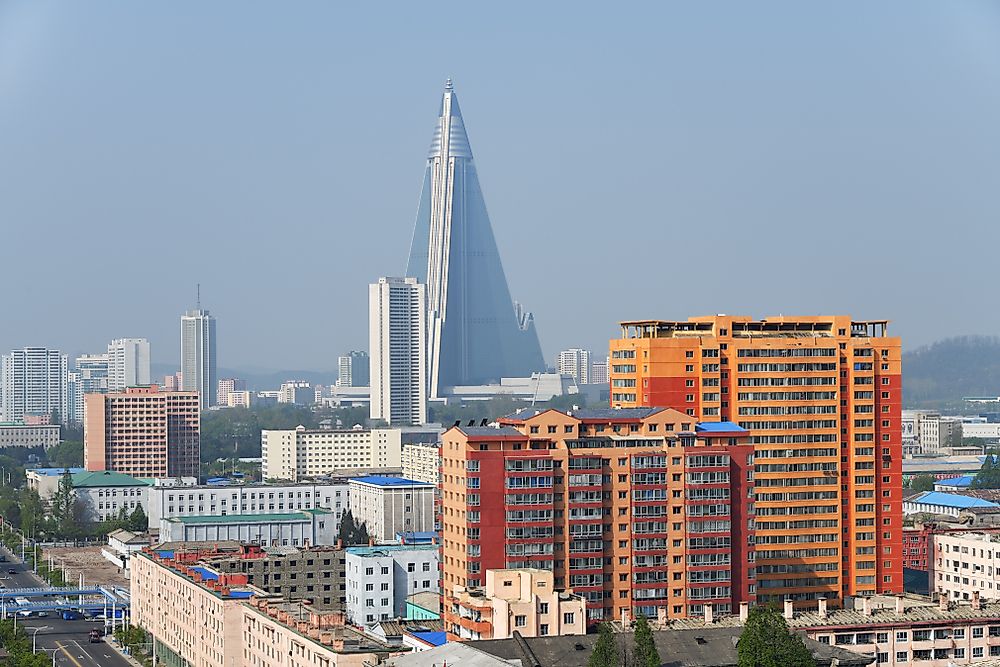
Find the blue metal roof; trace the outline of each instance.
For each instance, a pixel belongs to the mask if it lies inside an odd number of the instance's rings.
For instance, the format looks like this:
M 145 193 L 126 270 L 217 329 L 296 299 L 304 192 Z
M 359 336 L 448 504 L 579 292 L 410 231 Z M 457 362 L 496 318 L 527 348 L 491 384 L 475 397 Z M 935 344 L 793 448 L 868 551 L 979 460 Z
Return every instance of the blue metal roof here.
M 201 574 L 202 578 L 205 580 L 213 580 L 213 581 L 218 579 L 218 574 L 204 567 L 196 566 L 191 569 Z
M 30 472 L 34 472 L 43 476 L 63 476 L 67 471 L 71 474 L 76 474 L 85 472 L 85 469 L 80 467 L 72 467 L 68 468 L 62 467 L 51 467 L 47 468 L 37 468 L 29 469 Z
M 748 431 L 732 421 L 722 421 L 720 422 L 700 422 L 695 425 L 695 432 L 706 432 L 710 433 L 715 432 L 729 433 L 738 432 L 747 433 Z
M 932 491 L 924 493 L 909 500 L 909 502 L 942 506 L 960 509 L 965 509 L 973 507 L 996 507 L 1000 506 L 996 503 L 973 497 L 941 492 Z
M 366 476 L 362 477 L 351 478 L 349 481 L 387 487 L 402 486 L 434 486 L 428 483 L 399 477 L 381 476 Z
M 413 632 L 410 634 L 434 646 L 440 646 L 447 643 L 447 633 L 443 631 L 428 631 L 424 632 Z
M 936 480 L 935 485 L 942 485 L 958 487 L 969 487 L 975 476 L 967 475 L 952 478 Z

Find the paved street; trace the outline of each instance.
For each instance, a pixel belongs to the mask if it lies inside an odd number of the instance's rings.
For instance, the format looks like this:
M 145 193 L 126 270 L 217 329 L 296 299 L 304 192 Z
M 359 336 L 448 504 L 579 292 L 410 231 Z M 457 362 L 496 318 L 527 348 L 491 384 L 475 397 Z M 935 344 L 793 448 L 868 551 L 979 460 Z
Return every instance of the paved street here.
M 104 641 L 91 644 L 88 636 L 91 629 L 103 627 L 103 622 L 82 620 L 66 621 L 53 612 L 47 618 L 18 618 L 18 625 L 23 624 L 31 637 L 33 629 L 39 629 L 36 636 L 38 649 L 56 655 L 56 664 L 68 667 L 127 667 L 132 664 Z M 0 553 L 9 559 L 7 563 L 0 563 L 0 584 L 5 588 L 20 588 L 37 587 L 44 584 L 28 569 L 20 562 L 19 555 L 15 556 L 1 546 Z M 9 568 L 16 571 L 12 574 L 8 573 Z

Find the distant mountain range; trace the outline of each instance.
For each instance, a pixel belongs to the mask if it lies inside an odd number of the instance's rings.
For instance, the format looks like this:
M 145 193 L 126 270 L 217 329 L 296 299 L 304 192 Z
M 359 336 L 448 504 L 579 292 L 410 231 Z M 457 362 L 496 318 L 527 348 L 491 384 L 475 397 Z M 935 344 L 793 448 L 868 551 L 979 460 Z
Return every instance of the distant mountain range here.
M 903 387 L 903 407 L 942 409 L 969 407 L 962 405 L 962 398 L 969 396 L 1000 396 L 1000 338 L 987 336 L 964 336 L 944 340 L 904 353 L 902 357 Z
M 238 378 L 247 382 L 247 387 L 252 390 L 277 390 L 282 383 L 288 380 L 303 380 L 312 384 L 333 385 L 337 379 L 337 372 L 324 372 L 293 370 L 285 371 L 258 370 L 218 368 L 218 378 Z M 162 382 L 163 377 L 177 372 L 178 367 L 168 364 L 162 364 L 152 363 L 151 368 L 152 381 L 157 382 Z

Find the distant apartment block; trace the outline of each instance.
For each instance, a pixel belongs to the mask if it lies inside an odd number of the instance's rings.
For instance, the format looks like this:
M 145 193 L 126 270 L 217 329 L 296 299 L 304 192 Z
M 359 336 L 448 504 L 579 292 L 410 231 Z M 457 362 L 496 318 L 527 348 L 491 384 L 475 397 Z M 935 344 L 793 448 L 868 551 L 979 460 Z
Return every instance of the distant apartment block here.
M 90 471 L 109 470 L 143 478 L 196 477 L 200 474 L 200 400 L 197 392 L 161 392 L 156 384 L 148 387 L 131 387 L 122 392 L 103 395 L 90 393 L 85 399 L 84 440 L 84 467 Z
M 590 384 L 591 356 L 591 351 L 577 348 L 571 348 L 571 349 L 560 351 L 556 360 L 556 369 L 559 374 L 569 376 L 574 378 L 578 384 Z
M 599 361 L 596 360 L 591 363 L 590 382 L 592 384 L 597 384 L 606 385 L 610 383 L 609 364 L 609 360 L 606 358 Z
M 245 382 L 237 378 L 223 378 L 218 381 L 216 403 L 220 406 L 231 407 L 229 398 L 230 394 L 241 391 L 246 390 Z
M 149 499 L 147 514 L 150 528 L 159 528 L 160 520 L 185 517 L 270 514 L 317 509 L 324 509 L 330 511 L 338 525 L 341 517 L 349 508 L 349 489 L 345 480 L 329 483 L 310 483 L 171 486 L 155 484 L 148 489 Z
M 312 405 L 315 401 L 315 392 L 311 384 L 306 381 L 298 381 L 290 380 L 281 384 L 278 393 L 277 402 L 283 404 Z
M 370 476 L 349 479 L 350 504 L 354 518 L 366 523 L 369 535 L 378 543 L 393 541 L 397 533 L 427 532 L 435 530 L 435 518 L 434 505 L 436 485 L 398 477 Z
M 112 340 L 108 346 L 108 392 L 118 392 L 133 386 L 146 386 L 151 383 L 150 368 L 150 346 L 148 340 L 143 338 L 124 338 Z
M 522 568 L 518 569 L 491 569 L 486 571 L 484 588 L 458 589 L 454 598 L 457 609 L 448 631 L 465 640 L 507 639 L 516 631 L 523 637 L 582 635 L 587 633 L 586 600 L 581 596 L 555 589 L 553 572 L 543 569 Z
M 338 357 L 338 377 L 336 387 L 368 387 L 370 380 L 370 359 L 368 353 L 363 351 L 352 351 L 345 355 Z
M 67 421 L 70 417 L 68 410 L 68 358 L 58 350 L 41 347 L 28 347 L 13 351 L 0 359 L 0 422 L 23 422 L 27 416 L 45 416 L 58 415 L 59 421 Z
M 440 484 L 440 443 L 410 443 L 402 446 L 402 473 L 405 478 L 436 485 Z
M 84 405 L 84 395 L 91 393 L 107 393 L 109 384 L 109 358 L 107 354 L 83 355 L 75 359 L 75 368 L 68 373 L 68 387 L 67 391 L 68 407 L 68 414 L 72 422 L 79 425 L 83 423 Z
M 47 449 L 59 444 L 61 439 L 60 435 L 61 429 L 60 425 L 55 424 L 41 425 L 29 425 L 19 422 L 1 422 L 0 427 L 0 448 L 15 447 L 23 447 L 27 448 L 42 447 Z
M 381 620 L 406 617 L 407 598 L 419 592 L 439 592 L 439 558 L 437 545 L 383 545 L 371 547 L 347 547 L 345 557 L 346 607 L 347 617 L 350 622 L 360 625 L 368 625 Z
M 369 317 L 371 418 L 382 420 L 391 425 L 419 425 L 427 422 L 428 377 L 426 288 L 414 278 L 380 278 L 379 282 L 369 286 Z
M 951 532 L 932 536 L 929 541 L 931 554 L 928 559 L 928 566 L 930 590 L 944 596 L 950 600 L 971 600 L 974 594 L 988 600 L 1000 600 L 1000 536 L 995 533 L 966 532 L 961 533 Z
M 310 430 L 300 426 L 293 430 L 265 430 L 261 432 L 262 466 L 264 478 L 293 480 L 333 474 L 346 469 L 373 468 L 399 468 L 401 464 L 401 431 L 393 428 L 336 430 Z

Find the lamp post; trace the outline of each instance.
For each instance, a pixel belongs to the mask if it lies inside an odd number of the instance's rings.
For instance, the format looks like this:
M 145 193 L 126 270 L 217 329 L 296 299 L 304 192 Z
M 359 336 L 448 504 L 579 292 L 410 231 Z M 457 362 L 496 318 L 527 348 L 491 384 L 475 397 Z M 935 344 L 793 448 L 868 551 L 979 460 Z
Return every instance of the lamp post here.
M 37 645 L 36 641 L 37 637 L 37 633 L 41 630 L 47 630 L 52 629 L 48 626 L 41 626 L 34 629 L 32 635 L 32 652 L 33 654 L 37 652 Z

